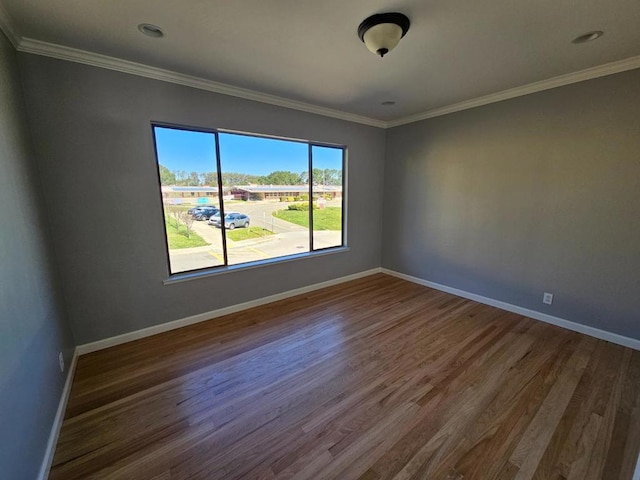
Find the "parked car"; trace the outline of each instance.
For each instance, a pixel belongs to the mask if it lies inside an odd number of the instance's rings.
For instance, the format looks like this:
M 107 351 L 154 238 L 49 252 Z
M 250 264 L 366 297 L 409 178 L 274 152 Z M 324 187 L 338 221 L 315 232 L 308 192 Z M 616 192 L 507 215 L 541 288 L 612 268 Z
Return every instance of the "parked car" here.
M 214 207 L 205 207 L 198 211 L 193 214 L 194 219 L 198 221 L 203 221 L 208 219 L 215 214 L 219 212 L 219 209 L 218 209 Z
M 193 207 L 187 210 L 187 214 L 194 216 L 198 213 L 205 209 L 215 208 L 217 208 L 211 205 L 201 205 L 203 206 L 199 206 Z
M 240 213 L 233 213 L 225 215 L 225 228 L 232 230 L 237 227 L 248 228 L 250 224 L 250 220 L 248 215 Z
M 250 219 L 248 215 L 237 212 L 232 212 L 225 215 L 224 220 L 224 224 L 226 229 L 232 230 L 238 227 L 249 227 L 250 223 Z M 220 215 L 218 214 L 211 217 L 209 223 L 219 227 L 221 226 Z
M 219 226 L 220 222 L 220 211 L 218 211 L 209 218 L 208 224 L 211 225 Z

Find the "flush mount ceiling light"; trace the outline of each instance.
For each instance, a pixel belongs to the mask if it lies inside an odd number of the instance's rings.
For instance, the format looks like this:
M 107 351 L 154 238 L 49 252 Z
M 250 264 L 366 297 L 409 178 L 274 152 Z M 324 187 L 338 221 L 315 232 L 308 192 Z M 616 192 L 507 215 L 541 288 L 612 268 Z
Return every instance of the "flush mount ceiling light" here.
M 589 42 L 597 39 L 601 37 L 604 33 L 603 31 L 593 31 L 586 33 L 579 36 L 575 38 L 572 42 L 573 43 L 577 44 Z
M 358 28 L 358 36 L 365 44 L 370 51 L 382 57 L 393 49 L 405 35 L 409 29 L 410 25 L 410 21 L 404 14 L 393 12 L 372 15 L 363 21 Z
M 148 36 L 155 38 L 160 38 L 164 36 L 163 30 L 159 27 L 155 25 L 151 24 L 144 23 L 138 25 L 139 31 Z

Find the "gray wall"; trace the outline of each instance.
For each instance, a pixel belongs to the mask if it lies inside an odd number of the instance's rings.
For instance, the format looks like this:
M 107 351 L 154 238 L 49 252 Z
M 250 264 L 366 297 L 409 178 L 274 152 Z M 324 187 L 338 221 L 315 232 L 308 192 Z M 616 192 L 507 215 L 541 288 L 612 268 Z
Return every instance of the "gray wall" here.
M 383 236 L 383 266 L 410 275 L 635 338 L 640 336 L 640 70 L 634 70 L 391 129 L 387 134 Z M 552 307 L 541 304 L 543 291 L 556 294 Z
M 63 351 L 66 356 L 66 365 L 70 365 L 73 342 L 61 312 L 59 298 L 45 240 L 46 218 L 42 211 L 43 199 L 37 195 L 38 184 L 27 132 L 24 103 L 20 85 L 15 50 L 0 32 L 0 478 L 15 480 L 34 480 L 41 464 L 66 375 L 61 373 L 58 366 L 58 352 Z
M 48 215 L 55 226 L 52 234 L 68 312 L 75 338 L 81 344 L 381 266 L 381 219 L 385 136 L 383 130 L 98 68 L 27 54 L 20 54 L 21 67 L 36 150 L 42 175 Z M 185 125 L 223 128 L 348 145 L 348 234 L 349 252 L 278 264 L 165 286 L 161 283 L 168 275 L 162 216 L 150 124 L 152 120 Z

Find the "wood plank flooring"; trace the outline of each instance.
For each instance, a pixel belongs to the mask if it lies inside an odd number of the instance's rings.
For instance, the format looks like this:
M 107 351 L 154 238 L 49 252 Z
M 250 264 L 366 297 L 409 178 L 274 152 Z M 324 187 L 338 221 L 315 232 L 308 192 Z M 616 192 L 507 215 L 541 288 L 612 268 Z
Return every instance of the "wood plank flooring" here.
M 50 479 L 261 479 L 366 480 L 399 479 L 537 479 L 631 479 L 640 447 L 640 352 L 635 351 L 388 276 L 379 274 L 80 357 Z

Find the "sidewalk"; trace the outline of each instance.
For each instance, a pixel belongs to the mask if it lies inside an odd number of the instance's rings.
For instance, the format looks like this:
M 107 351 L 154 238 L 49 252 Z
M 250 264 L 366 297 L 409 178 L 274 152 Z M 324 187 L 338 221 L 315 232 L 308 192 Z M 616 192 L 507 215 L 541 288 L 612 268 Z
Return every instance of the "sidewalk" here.
M 309 252 L 309 238 L 308 231 L 303 230 L 293 232 L 283 233 L 235 242 L 229 240 L 227 244 L 228 260 L 230 265 Z M 204 268 L 222 264 L 224 258 L 221 243 L 219 239 L 219 246 L 212 245 L 172 251 L 170 255 L 173 269 L 182 271 L 195 268 Z M 340 245 L 341 241 L 340 231 L 316 231 L 314 235 L 314 248 L 326 248 Z

